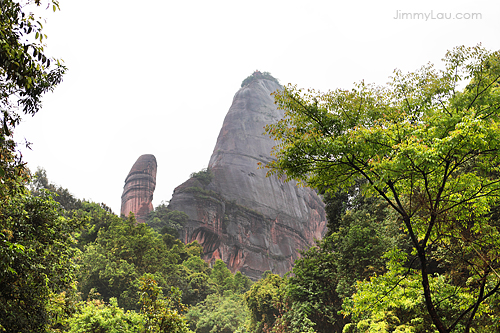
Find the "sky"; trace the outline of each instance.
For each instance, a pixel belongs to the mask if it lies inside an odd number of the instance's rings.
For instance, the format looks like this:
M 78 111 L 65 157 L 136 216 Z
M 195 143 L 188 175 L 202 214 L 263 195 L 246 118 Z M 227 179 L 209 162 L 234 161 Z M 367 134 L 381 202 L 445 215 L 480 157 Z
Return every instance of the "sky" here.
M 31 141 L 31 150 L 19 147 L 30 169 L 44 168 L 50 181 L 69 190 L 75 197 L 106 204 L 119 214 L 125 177 L 141 154 L 155 154 L 158 165 L 154 206 L 170 199 L 175 188 L 189 178 L 190 174 L 207 167 L 225 116 L 242 81 L 256 70 L 268 71 L 282 83 L 323 91 L 352 88 L 354 83 L 362 81 L 384 85 L 396 69 L 409 73 L 430 62 L 439 68 L 446 51 L 460 45 L 473 46 L 480 44 L 491 51 L 500 49 L 500 1 L 483 0 L 469 1 L 368 1 L 279 0 L 229 1 L 112 0 L 88 1 L 60 0 L 60 11 L 44 10 L 47 54 L 63 59 L 68 69 L 63 81 L 53 92 L 44 96 L 42 110 L 33 117 L 26 116 L 16 130 L 16 141 Z

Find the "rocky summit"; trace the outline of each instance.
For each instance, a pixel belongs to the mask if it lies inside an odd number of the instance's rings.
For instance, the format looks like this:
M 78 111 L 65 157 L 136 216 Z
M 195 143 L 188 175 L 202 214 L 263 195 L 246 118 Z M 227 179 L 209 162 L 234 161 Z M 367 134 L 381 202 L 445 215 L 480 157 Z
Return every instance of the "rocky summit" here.
M 148 154 L 140 156 L 132 167 L 126 178 L 123 193 L 121 199 L 121 215 L 127 216 L 132 212 L 135 216 L 138 222 L 144 223 L 149 212 L 153 210 L 152 200 L 156 184 L 157 163 L 154 155 Z
M 311 189 L 297 186 L 296 182 L 285 182 L 276 176 L 266 177 L 266 170 L 259 168 L 258 162 L 267 163 L 271 158 L 270 153 L 275 141 L 263 134 L 265 125 L 275 122 L 284 116 L 284 112 L 276 107 L 272 93 L 282 88 L 274 78 L 257 72 L 244 81 L 242 88 L 235 94 L 232 105 L 227 113 L 207 170 L 193 174 L 191 178 L 175 189 L 169 208 L 175 210 L 184 211 L 190 218 L 181 233 L 181 238 L 185 243 L 197 240 L 203 247 L 206 260 L 213 262 L 217 259 L 222 259 L 233 272 L 240 271 L 255 280 L 259 279 L 264 271 L 269 271 L 282 275 L 290 270 L 294 262 L 299 256 L 298 250 L 307 248 L 313 244 L 315 239 L 321 239 L 326 231 L 326 217 L 323 200 Z

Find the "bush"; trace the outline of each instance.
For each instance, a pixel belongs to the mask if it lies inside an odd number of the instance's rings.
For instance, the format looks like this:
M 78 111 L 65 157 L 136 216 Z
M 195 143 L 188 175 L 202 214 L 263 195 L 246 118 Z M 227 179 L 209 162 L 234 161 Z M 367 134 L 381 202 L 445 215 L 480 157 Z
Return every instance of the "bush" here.
M 272 81 L 278 84 L 280 84 L 278 79 L 274 78 L 269 72 L 261 72 L 257 70 L 255 72 L 242 81 L 241 87 L 243 87 L 247 85 L 256 80 L 260 79 L 264 79 Z
M 198 172 L 193 172 L 190 176 L 191 178 L 195 178 L 199 180 L 203 185 L 208 185 L 211 181 L 213 179 L 213 175 L 210 170 L 211 169 L 205 168 Z

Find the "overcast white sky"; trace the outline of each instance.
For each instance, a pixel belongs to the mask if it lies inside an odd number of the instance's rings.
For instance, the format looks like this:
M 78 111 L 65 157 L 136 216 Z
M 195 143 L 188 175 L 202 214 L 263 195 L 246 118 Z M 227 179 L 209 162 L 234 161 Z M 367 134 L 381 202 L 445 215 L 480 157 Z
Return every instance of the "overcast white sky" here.
M 21 150 L 32 171 L 40 166 L 46 169 L 50 181 L 69 189 L 76 197 L 105 203 L 119 214 L 124 180 L 135 161 L 142 154 L 154 154 L 158 162 L 157 186 L 154 197 L 154 205 L 170 200 L 174 188 L 186 180 L 190 174 L 207 166 L 225 116 L 242 81 L 255 70 L 268 71 L 283 84 L 294 83 L 301 87 L 320 89 L 351 88 L 353 83 L 361 81 L 385 84 L 395 68 L 410 72 L 431 61 L 438 65 L 447 50 L 459 45 L 473 46 L 480 43 L 489 50 L 500 50 L 500 2 L 488 0 L 464 1 L 314 1 L 269 0 L 265 1 L 182 1 L 154 0 L 140 1 L 118 0 L 84 1 L 60 0 L 61 12 L 46 11 L 47 52 L 63 59 L 69 69 L 62 84 L 51 94 L 45 96 L 43 109 L 33 118 L 27 118 L 17 129 L 16 139 L 21 142 L 24 138 L 33 143 L 31 151 Z M 427 13 L 428 19 L 402 19 L 398 13 Z M 462 19 L 456 16 L 468 18 L 474 12 L 481 17 Z

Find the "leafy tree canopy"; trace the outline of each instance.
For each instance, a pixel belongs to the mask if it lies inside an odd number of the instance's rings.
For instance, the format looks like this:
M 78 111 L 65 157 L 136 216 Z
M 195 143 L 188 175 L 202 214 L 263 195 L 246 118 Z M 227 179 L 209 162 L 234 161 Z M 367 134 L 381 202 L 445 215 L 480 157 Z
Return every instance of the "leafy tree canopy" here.
M 218 294 L 209 295 L 206 299 L 188 310 L 187 317 L 193 331 L 197 333 L 230 333 L 234 332 L 243 325 L 247 316 L 247 311 L 241 296 L 229 291 L 222 295 Z
M 166 203 L 162 202 L 159 206 L 156 207 L 153 211 L 149 213 L 147 218 L 146 223 L 151 227 L 157 231 L 162 234 L 168 234 L 178 238 L 179 232 L 183 226 L 189 219 L 188 215 L 181 211 L 174 211 L 169 209 Z
M 75 257 L 80 252 L 72 245 L 76 242 L 71 233 L 82 225 L 82 220 L 67 218 L 60 215 L 60 206 L 47 194 L 39 197 L 27 196 L 18 196 L 9 200 L 6 205 L 2 207 L 0 217 L 1 226 L 0 237 L 0 330 L 5 329 L 11 332 L 35 332 L 42 331 L 48 322 L 48 317 L 46 307 L 51 292 L 59 292 L 68 288 L 75 279 L 76 269 Z
M 62 77 L 66 69 L 58 59 L 50 58 L 45 55 L 44 41 L 47 37 L 43 32 L 42 20 L 28 10 L 34 6 L 51 5 L 55 12 L 59 7 L 58 0 L 44 1 L 40 0 L 30 1 L 24 1 L 2 0 L 0 8 L 0 129 L 0 177 L 0 198 L 3 199 L 18 192 L 20 183 L 25 183 L 28 173 L 22 160 L 15 150 L 16 144 L 13 140 L 13 130 L 21 121 L 21 113 L 33 115 L 41 109 L 41 98 L 47 92 L 51 91 L 62 81 Z
M 500 267 L 500 251 L 498 223 L 491 213 L 499 205 L 500 183 L 499 173 L 500 123 L 500 53 L 487 51 L 480 47 L 469 48 L 460 47 L 446 53 L 444 70 L 437 70 L 429 65 L 406 75 L 396 71 L 391 83 L 384 87 L 360 83 L 352 90 L 339 89 L 325 93 L 302 90 L 290 85 L 275 95 L 277 105 L 286 111 L 286 117 L 277 123 L 266 127 L 266 131 L 279 142 L 273 152 L 277 159 L 269 163 L 270 172 L 297 179 L 310 186 L 323 190 L 348 189 L 359 178 L 367 180 L 362 192 L 379 197 L 391 208 L 409 236 L 416 256 L 426 308 L 434 325 L 439 332 L 451 332 L 460 324 L 468 331 L 486 299 L 496 293 L 500 286 L 500 278 L 496 273 Z M 461 278 L 454 281 L 456 287 L 474 296 L 452 315 L 448 316 L 431 289 L 429 278 L 434 272 L 429 268 L 432 260 L 445 261 L 461 271 Z
M 268 274 L 266 277 L 253 284 L 249 291 L 244 294 L 244 299 L 249 311 L 249 315 L 248 330 L 251 332 L 261 333 L 266 331 L 272 327 L 284 306 L 287 283 L 287 280 L 282 278 L 278 275 L 272 274 Z

